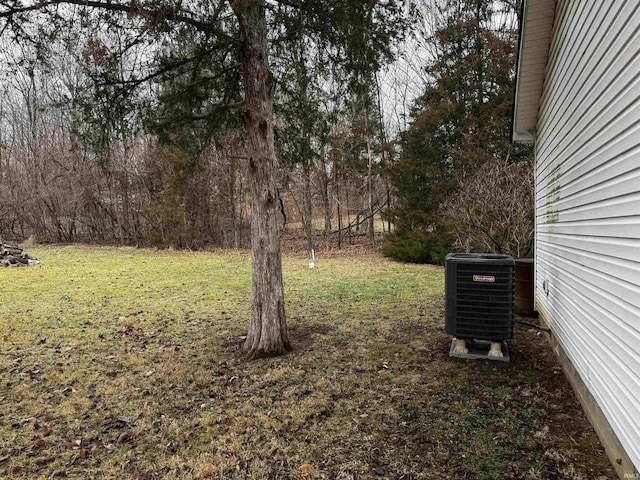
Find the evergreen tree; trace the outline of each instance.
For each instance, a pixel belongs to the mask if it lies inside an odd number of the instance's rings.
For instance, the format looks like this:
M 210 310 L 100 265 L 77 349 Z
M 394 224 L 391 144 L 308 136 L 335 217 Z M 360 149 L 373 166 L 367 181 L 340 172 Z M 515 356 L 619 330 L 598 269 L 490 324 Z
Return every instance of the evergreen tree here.
M 459 176 L 474 171 L 491 158 L 510 158 L 513 162 L 526 157 L 525 149 L 511 148 L 509 136 L 515 55 L 516 29 L 496 31 L 493 25 L 496 3 L 485 0 L 457 0 L 445 2 L 443 10 L 444 23 L 434 36 L 437 47 L 437 56 L 427 69 L 431 83 L 413 107 L 411 127 L 400 135 L 401 153 L 399 161 L 388 170 L 397 193 L 398 207 L 387 214 L 394 220 L 396 230 L 386 245 L 386 254 L 406 261 L 429 262 L 441 262 L 453 239 L 441 221 L 440 207 L 443 201 L 455 193 Z

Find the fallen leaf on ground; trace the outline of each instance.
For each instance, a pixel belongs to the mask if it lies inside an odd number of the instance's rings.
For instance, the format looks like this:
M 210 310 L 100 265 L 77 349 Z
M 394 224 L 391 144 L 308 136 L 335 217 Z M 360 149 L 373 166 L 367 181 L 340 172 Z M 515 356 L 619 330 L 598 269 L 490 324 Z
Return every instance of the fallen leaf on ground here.
M 210 478 L 214 477 L 215 473 L 213 469 L 214 468 L 208 467 L 202 472 L 202 476 L 206 478 Z

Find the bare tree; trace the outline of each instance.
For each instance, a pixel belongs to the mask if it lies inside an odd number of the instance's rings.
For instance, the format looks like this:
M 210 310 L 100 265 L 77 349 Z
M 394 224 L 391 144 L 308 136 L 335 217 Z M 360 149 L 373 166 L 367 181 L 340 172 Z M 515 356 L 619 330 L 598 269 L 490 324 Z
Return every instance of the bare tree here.
M 461 178 L 457 193 L 448 199 L 443 208 L 449 225 L 453 228 L 456 234 L 455 247 L 466 252 L 479 251 L 511 254 L 518 257 L 531 255 L 533 247 L 534 224 L 533 205 L 533 179 L 531 162 L 512 163 L 499 159 L 491 159 L 472 174 Z

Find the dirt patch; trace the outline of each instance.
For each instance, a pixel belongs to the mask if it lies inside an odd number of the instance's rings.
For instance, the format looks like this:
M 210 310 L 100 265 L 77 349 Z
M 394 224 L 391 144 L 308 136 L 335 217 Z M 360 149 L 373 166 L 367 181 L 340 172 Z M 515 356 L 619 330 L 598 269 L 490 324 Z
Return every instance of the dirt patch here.
M 513 347 L 516 356 L 514 360 L 525 369 L 527 365 L 540 374 L 540 380 L 532 385 L 528 383 L 517 384 L 515 388 L 528 396 L 539 395 L 539 401 L 544 407 L 547 413 L 547 424 L 549 428 L 549 434 L 558 451 L 569 451 L 575 462 L 588 471 L 592 478 L 616 478 L 609 463 L 604 450 L 586 416 L 544 334 L 525 326 L 519 326 L 515 332 L 516 338 Z M 537 323 L 534 319 L 524 318 L 531 323 Z
M 293 353 L 301 354 L 310 349 L 314 343 L 316 336 L 321 335 L 328 335 L 333 333 L 337 329 L 334 326 L 321 324 L 311 325 L 305 325 L 299 324 L 288 329 L 289 338 L 292 348 Z
M 382 249 L 382 238 L 378 238 L 378 245 L 372 245 L 365 234 L 357 234 L 359 235 L 347 236 L 343 239 L 342 245 L 338 247 L 336 236 L 332 235 L 331 240 L 327 243 L 325 239 L 322 235 L 315 235 L 314 242 L 316 254 L 320 255 L 324 258 L 346 258 L 365 253 L 380 253 Z M 286 254 L 305 257 L 310 255 L 306 238 L 298 232 L 292 231 L 288 231 L 283 236 L 281 246 L 282 252 Z

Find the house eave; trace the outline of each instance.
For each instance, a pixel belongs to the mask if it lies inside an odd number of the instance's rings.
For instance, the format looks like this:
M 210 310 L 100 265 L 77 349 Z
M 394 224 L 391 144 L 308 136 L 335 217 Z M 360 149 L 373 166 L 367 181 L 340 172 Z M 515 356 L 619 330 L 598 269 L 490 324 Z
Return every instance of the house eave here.
M 512 142 L 517 143 L 535 143 L 535 131 L 520 131 L 514 130 L 512 134 Z
M 513 142 L 530 143 L 534 141 L 537 125 L 540 100 L 542 96 L 555 18 L 555 14 L 558 0 L 524 0 L 522 4 L 519 41 L 518 47 L 511 134 Z

